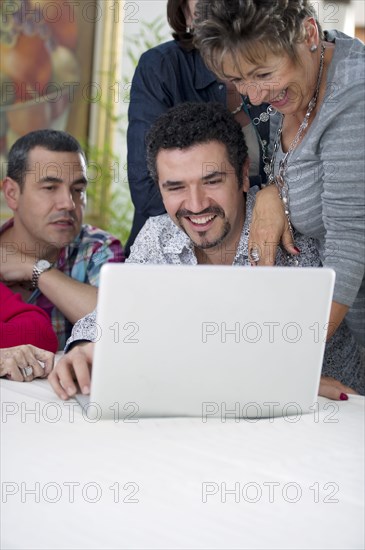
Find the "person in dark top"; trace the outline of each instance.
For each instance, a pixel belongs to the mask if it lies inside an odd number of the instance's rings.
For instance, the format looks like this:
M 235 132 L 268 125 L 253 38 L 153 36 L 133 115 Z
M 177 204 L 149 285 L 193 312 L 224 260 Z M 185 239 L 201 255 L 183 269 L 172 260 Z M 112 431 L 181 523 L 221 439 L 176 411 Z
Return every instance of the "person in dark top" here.
M 126 255 L 147 218 L 165 213 L 159 191 L 149 175 L 146 164 L 145 135 L 157 118 L 169 109 L 183 102 L 218 102 L 228 107 L 242 126 L 249 149 L 250 165 L 250 185 L 259 185 L 267 179 L 264 170 L 264 159 L 269 138 L 269 115 L 266 104 L 253 107 L 229 83 L 220 81 L 205 65 L 199 53 L 193 46 L 193 16 L 196 0 L 167 0 L 167 15 L 168 21 L 173 30 L 173 40 L 162 44 L 147 51 L 141 56 L 132 81 L 128 116 L 129 122 L 127 135 L 128 157 L 128 177 L 132 200 L 135 208 L 134 218 L 130 236 L 126 246 Z

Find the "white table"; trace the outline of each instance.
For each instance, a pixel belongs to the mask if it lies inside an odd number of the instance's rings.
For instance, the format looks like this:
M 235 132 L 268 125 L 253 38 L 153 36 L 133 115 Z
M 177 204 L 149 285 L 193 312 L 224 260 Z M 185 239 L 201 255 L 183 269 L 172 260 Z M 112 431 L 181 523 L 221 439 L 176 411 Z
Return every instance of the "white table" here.
M 45 379 L 22 384 L 1 379 L 2 416 L 1 421 L 1 478 L 2 482 L 1 533 L 3 549 L 224 549 L 364 549 L 364 398 L 355 396 L 348 401 L 335 403 L 319 398 L 319 412 L 299 417 L 296 422 L 288 418 L 253 421 L 230 421 L 190 419 L 152 419 L 131 423 L 107 421 L 89 422 L 73 399 L 66 405 L 55 396 Z

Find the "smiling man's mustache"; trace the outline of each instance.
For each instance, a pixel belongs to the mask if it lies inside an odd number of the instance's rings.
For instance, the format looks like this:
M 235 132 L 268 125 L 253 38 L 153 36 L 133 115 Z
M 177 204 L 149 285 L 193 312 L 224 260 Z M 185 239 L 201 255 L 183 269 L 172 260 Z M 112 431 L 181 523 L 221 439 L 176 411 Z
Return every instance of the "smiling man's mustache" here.
M 222 218 L 226 217 L 225 216 L 223 209 L 217 206 L 213 206 L 207 208 L 202 211 L 198 212 L 193 212 L 189 210 L 185 209 L 180 209 L 176 212 L 175 217 L 179 220 L 184 217 L 195 216 L 210 215 L 208 214 L 216 215 Z

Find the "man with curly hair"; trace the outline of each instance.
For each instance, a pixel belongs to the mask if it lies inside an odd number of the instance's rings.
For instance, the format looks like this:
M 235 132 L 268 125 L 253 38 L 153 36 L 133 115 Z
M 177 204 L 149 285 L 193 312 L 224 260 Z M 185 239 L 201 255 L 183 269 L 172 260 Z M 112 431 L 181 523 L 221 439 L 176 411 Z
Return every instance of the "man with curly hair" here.
M 184 103 L 172 109 L 160 117 L 151 129 L 147 137 L 147 161 L 150 173 L 158 186 L 167 214 L 149 218 L 136 239 L 127 262 L 132 263 L 167 264 L 194 264 L 250 265 L 248 249 L 249 226 L 257 188 L 249 189 L 247 149 L 241 127 L 222 104 L 212 103 Z M 93 342 L 97 337 L 96 315 L 94 311 L 75 325 L 65 356 L 56 366 L 49 379 L 56 392 L 63 400 L 76 393 L 76 379 L 83 393 L 89 393 L 91 367 L 93 355 Z M 336 399 L 346 399 L 352 388 L 357 388 L 360 360 L 357 349 L 347 327 L 343 326 L 337 336 L 327 346 L 322 373 L 334 378 L 322 378 L 320 391 L 322 395 Z M 296 241 L 302 250 L 299 256 L 292 258 L 280 250 L 276 257 L 276 265 L 320 266 L 320 260 L 312 239 L 298 235 Z

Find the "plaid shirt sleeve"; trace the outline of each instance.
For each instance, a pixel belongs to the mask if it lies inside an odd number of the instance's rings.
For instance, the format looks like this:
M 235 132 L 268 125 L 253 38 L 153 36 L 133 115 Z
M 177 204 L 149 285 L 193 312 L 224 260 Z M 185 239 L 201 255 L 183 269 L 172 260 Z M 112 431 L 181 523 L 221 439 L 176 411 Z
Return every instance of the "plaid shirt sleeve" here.
M 79 244 L 77 255 L 72 267 L 71 274 L 72 278 L 81 282 L 89 283 L 93 286 L 98 286 L 101 267 L 104 263 L 113 262 L 124 262 L 125 258 L 122 246 L 119 240 L 112 235 L 100 229 L 89 226 L 84 226 L 82 238 Z
M 98 243 L 98 245 L 94 246 L 87 267 L 87 278 L 89 283 L 94 286 L 98 286 L 99 284 L 100 269 L 104 263 L 115 262 L 124 262 L 124 253 L 120 241 L 110 235 L 102 244 Z

